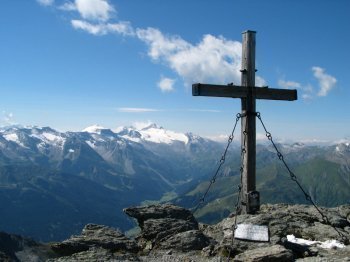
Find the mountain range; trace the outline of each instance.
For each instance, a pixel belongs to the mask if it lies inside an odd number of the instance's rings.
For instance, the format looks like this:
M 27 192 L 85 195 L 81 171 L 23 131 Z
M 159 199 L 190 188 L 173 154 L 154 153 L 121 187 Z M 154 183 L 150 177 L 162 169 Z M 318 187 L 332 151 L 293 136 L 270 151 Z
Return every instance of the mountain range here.
M 224 144 L 189 133 L 180 133 L 168 130 L 153 124 L 141 127 L 122 127 L 113 131 L 96 125 L 87 128 L 80 132 L 59 132 L 49 127 L 27 127 L 11 126 L 0 128 L 0 204 L 2 212 L 0 219 L 0 230 L 32 237 L 40 241 L 62 240 L 81 231 L 84 225 L 88 223 L 104 224 L 126 230 L 133 228 L 134 222 L 122 213 L 122 209 L 129 206 L 157 202 L 171 201 L 192 208 L 203 193 L 223 151 Z M 323 146 L 312 146 L 299 143 L 278 145 L 298 177 L 318 204 L 328 206 L 350 203 L 350 147 L 347 141 L 338 144 Z M 280 202 L 305 203 L 304 199 L 286 173 L 270 145 L 257 145 L 257 185 L 261 193 L 262 202 L 276 203 Z M 236 189 L 239 179 L 240 154 L 239 145 L 235 144 L 228 153 L 228 158 L 204 205 L 198 210 L 197 217 L 204 222 L 216 222 L 233 210 Z

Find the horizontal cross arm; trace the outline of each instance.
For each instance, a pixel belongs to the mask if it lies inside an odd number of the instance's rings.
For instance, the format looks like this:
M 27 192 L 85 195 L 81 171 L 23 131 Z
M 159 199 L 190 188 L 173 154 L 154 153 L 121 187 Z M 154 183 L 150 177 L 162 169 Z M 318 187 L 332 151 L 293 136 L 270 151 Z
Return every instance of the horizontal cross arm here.
M 292 101 L 297 100 L 297 90 L 285 89 L 265 88 L 255 88 L 256 93 L 255 95 L 257 99 L 277 100 L 279 100 Z
M 220 85 L 202 84 L 198 83 L 192 85 L 192 95 L 195 96 L 223 97 L 236 98 L 246 98 L 248 95 L 249 88 L 244 86 L 224 85 Z M 253 87 L 252 92 L 253 97 L 257 99 L 278 100 L 283 100 L 290 101 L 297 100 L 297 90 L 282 89 L 268 88 L 257 87 Z
M 202 84 L 198 83 L 192 85 L 192 95 L 195 96 L 200 96 L 221 97 L 240 98 L 244 98 L 247 97 L 247 88 L 245 87 L 229 85 L 222 85 Z

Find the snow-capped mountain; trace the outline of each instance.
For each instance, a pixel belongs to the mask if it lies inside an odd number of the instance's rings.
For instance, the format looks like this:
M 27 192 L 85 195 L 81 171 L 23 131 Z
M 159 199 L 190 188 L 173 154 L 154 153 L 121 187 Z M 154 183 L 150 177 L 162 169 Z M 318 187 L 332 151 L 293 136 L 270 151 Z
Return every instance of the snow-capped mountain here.
M 129 140 L 137 142 L 146 142 L 159 143 L 170 144 L 174 143 L 179 142 L 186 144 L 189 142 L 189 137 L 185 134 L 167 130 L 153 123 L 152 123 L 140 129 L 133 127 L 123 127 L 116 129 L 116 133 L 122 137 Z
M 340 143 L 335 146 L 335 152 L 339 154 L 349 154 L 350 152 L 350 142 L 342 142 L 344 143 Z
M 210 179 L 226 145 L 191 133 L 183 133 L 172 131 L 151 123 L 143 126 L 123 127 L 113 130 L 97 125 L 90 126 L 79 132 L 60 132 L 48 127 L 30 127 L 12 126 L 0 128 L 0 205 L 8 208 L 7 216 L 0 216 L 0 225 L 6 225 L 5 230 L 15 232 L 13 228 L 18 228 L 18 224 L 10 224 L 18 217 L 22 217 L 23 221 L 21 234 L 26 233 L 45 238 L 46 241 L 65 236 L 60 235 L 62 226 L 68 223 L 72 225 L 72 230 L 64 231 L 69 235 L 74 233 L 73 229 L 79 231 L 78 224 L 92 222 L 113 225 L 113 221 L 127 229 L 131 222 L 126 220 L 120 211 L 110 215 L 111 211 L 131 205 L 137 205 L 146 200 L 156 201 L 164 197 L 180 195 L 194 188 L 205 188 L 197 185 Z M 323 147 L 299 143 L 278 145 L 287 162 L 294 167 L 303 166 L 308 170 L 304 177 L 311 173 L 310 167 L 317 169 L 317 165 L 325 165 L 326 173 L 335 170 L 332 176 L 339 180 L 338 186 L 350 185 L 350 146 L 346 140 L 337 144 Z M 277 157 L 272 145 L 257 145 L 257 169 L 267 174 L 261 177 L 260 183 L 269 185 L 273 182 L 265 182 L 266 179 L 275 179 Z M 226 179 L 234 178 L 239 174 L 240 160 L 239 143 L 234 142 L 228 153 L 220 176 Z M 38 223 L 45 228 L 44 233 L 37 232 L 31 233 L 33 228 L 39 228 L 35 221 L 30 219 L 35 212 Z M 227 185 L 226 189 L 220 191 L 220 194 L 232 194 L 232 185 Z M 199 197 L 194 194 L 188 199 L 182 199 L 184 204 L 194 203 L 192 197 Z M 332 196 L 332 202 L 337 197 Z M 45 232 L 50 232 L 50 238 Z
M 194 165 L 190 162 L 201 154 L 211 149 L 209 154 L 203 154 L 210 157 L 220 149 L 220 144 L 189 133 L 185 134 L 167 130 L 155 124 L 150 124 L 141 128 L 129 127 L 122 127 L 114 131 L 98 125 L 94 125 L 86 128 L 80 132 L 60 132 L 48 127 L 11 127 L 0 129 L 0 157 L 3 163 L 19 163 L 42 166 L 47 168 L 80 175 L 89 178 L 93 177 L 102 183 L 108 183 L 113 187 L 119 186 L 119 179 L 107 182 L 109 176 L 137 181 L 142 176 L 159 184 L 158 194 L 170 189 L 174 189 L 185 181 L 189 182 L 202 174 L 203 168 L 200 163 Z M 181 168 L 176 167 L 180 161 L 182 164 Z M 180 171 L 174 174 L 174 170 Z
M 126 227 L 131 222 L 125 221 L 121 212 L 123 207 L 139 204 L 145 200 L 158 200 L 166 193 L 179 191 L 204 176 L 208 175 L 209 166 L 215 164 L 216 159 L 213 155 L 218 155 L 222 145 L 191 134 L 184 134 L 167 130 L 154 124 L 141 128 L 129 127 L 123 127 L 113 131 L 97 125 L 86 128 L 79 132 L 60 132 L 48 127 L 27 127 L 13 126 L 0 129 L 0 206 L 8 205 L 8 217 L 0 216 L 0 225 L 7 225 L 8 231 L 12 231 L 10 222 L 15 221 L 18 216 L 30 219 L 32 214 L 25 211 L 30 209 L 38 217 L 47 218 L 41 222 L 45 232 L 51 232 L 52 240 L 60 234 L 60 226 L 56 223 L 68 222 L 76 227 L 85 220 L 84 224 L 99 219 L 100 223 L 109 224 L 115 219 L 115 223 Z M 21 226 L 26 233 L 38 227 L 35 222 L 24 219 L 25 223 Z M 110 210 L 118 208 L 118 212 L 111 217 Z M 18 200 L 9 203 L 8 198 L 14 197 Z M 41 233 L 36 232 L 32 235 L 43 237 Z M 66 230 L 67 236 L 75 232 Z M 44 210 L 52 210 L 51 206 L 56 208 L 48 213 Z M 94 214 L 93 219 L 89 219 L 89 214 Z M 96 213 L 90 209 L 101 210 Z M 48 219 L 51 213 L 56 215 Z M 46 235 L 44 240 L 51 240 Z
M 6 146 L 15 147 L 18 149 L 29 150 L 36 152 L 38 151 L 46 154 L 49 147 L 64 150 L 66 142 L 70 139 L 74 138 L 82 140 L 85 140 L 86 144 L 95 149 L 97 144 L 105 143 L 114 141 L 120 144 L 131 142 L 143 142 L 164 143 L 169 144 L 176 141 L 187 143 L 188 141 L 187 135 L 166 130 L 154 124 L 137 131 L 134 127 L 124 127 L 118 132 L 114 132 L 111 130 L 98 125 L 94 125 L 86 128 L 80 132 L 70 132 L 62 133 L 48 127 L 7 127 L 0 130 L 0 142 L 4 150 Z M 73 149 L 68 149 L 69 152 L 73 152 Z

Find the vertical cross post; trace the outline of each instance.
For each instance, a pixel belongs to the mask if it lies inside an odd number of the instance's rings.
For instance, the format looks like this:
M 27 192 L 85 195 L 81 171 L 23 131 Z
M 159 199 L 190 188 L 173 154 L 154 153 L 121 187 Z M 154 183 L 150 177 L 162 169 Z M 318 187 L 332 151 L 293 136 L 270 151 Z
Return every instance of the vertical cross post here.
M 256 190 L 256 114 L 256 104 L 255 93 L 253 89 L 255 86 L 255 47 L 256 43 L 255 38 L 256 31 L 243 31 L 242 50 L 241 86 L 246 87 L 247 89 L 247 97 L 241 99 L 242 110 L 241 129 L 241 139 L 243 163 L 242 186 L 242 205 L 243 203 L 242 213 L 255 213 L 260 207 L 259 194 Z
M 241 128 L 242 166 L 242 187 L 241 194 L 242 206 L 241 213 L 248 214 L 255 214 L 260 208 L 260 199 L 259 192 L 256 191 L 256 99 L 277 100 L 292 101 L 297 100 L 297 90 L 280 89 L 255 87 L 255 48 L 256 44 L 255 37 L 256 31 L 247 31 L 243 32 L 242 51 L 241 86 L 237 86 L 232 84 L 226 85 L 218 85 L 197 83 L 192 85 L 192 92 L 193 96 L 223 97 L 230 98 L 240 98 L 242 107 Z

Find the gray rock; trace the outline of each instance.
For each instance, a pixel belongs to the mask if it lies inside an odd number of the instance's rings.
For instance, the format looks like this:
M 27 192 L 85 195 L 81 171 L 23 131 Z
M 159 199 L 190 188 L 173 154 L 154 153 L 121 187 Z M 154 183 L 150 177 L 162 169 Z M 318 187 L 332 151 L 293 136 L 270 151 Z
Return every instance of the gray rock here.
M 182 232 L 175 235 L 160 243 L 160 247 L 163 249 L 172 249 L 181 250 L 179 251 L 185 252 L 193 250 L 202 250 L 202 249 L 210 244 L 210 239 L 201 232 L 197 230 L 192 230 L 190 231 Z
M 122 254 L 124 253 L 115 253 L 100 247 L 92 247 L 88 250 L 73 254 L 70 256 L 66 256 L 54 259 L 51 259 L 46 262 L 70 262 L 74 261 L 89 262 L 103 262 L 108 261 L 112 262 L 127 261 L 139 261 L 138 257 L 134 254 L 128 253 Z
M 162 205 L 154 205 L 142 207 L 131 207 L 123 210 L 125 213 L 132 217 L 136 218 L 141 229 L 141 235 L 138 237 L 139 245 L 148 250 L 155 248 L 166 248 L 169 246 L 166 240 L 180 233 L 194 230 L 198 230 L 198 223 L 190 211 L 181 207 L 168 204 Z M 194 246 L 198 245 L 197 240 L 191 239 L 189 236 L 187 246 Z M 172 239 L 176 242 L 178 240 Z M 203 240 L 203 237 L 199 239 Z M 203 241 L 200 245 L 203 245 Z
M 177 233 L 186 231 L 190 230 L 194 230 L 198 229 L 198 224 L 190 220 L 190 221 L 186 220 L 170 218 L 161 218 L 157 219 L 149 219 L 144 222 L 144 226 L 142 230 L 142 237 L 147 240 L 159 241 Z
M 350 238 L 349 226 L 345 226 L 348 222 L 346 217 L 349 209 L 342 205 L 342 212 L 338 212 L 334 209 L 330 209 L 322 208 L 322 212 L 328 217 L 332 225 L 325 224 L 321 216 L 313 206 L 299 205 L 273 204 L 275 205 L 262 205 L 259 213 L 255 215 L 241 215 L 237 216 L 238 223 L 254 224 L 259 225 L 265 225 L 269 227 L 270 237 L 270 243 L 251 242 L 234 239 L 233 244 L 231 244 L 232 232 L 232 228 L 234 224 L 234 216 L 225 219 L 221 222 L 215 225 L 204 227 L 204 234 L 216 240 L 219 243 L 215 246 L 214 253 L 221 255 L 226 256 L 230 253 L 231 257 L 247 251 L 262 248 L 267 248 L 273 245 L 283 245 L 294 253 L 295 258 L 314 257 L 319 255 L 326 256 L 330 251 L 294 245 L 286 241 L 286 236 L 292 234 L 297 237 L 312 240 L 323 241 L 331 239 L 335 239 L 343 243 L 347 244 L 337 232 L 334 227 L 349 240 Z
M 269 228 L 270 242 L 254 242 L 236 239 L 232 239 L 232 228 L 236 217 L 232 216 L 227 218 L 215 225 L 199 225 L 189 210 L 171 205 L 155 205 L 147 207 L 135 207 L 126 209 L 125 212 L 139 221 L 141 229 L 136 241 L 128 238 L 117 230 L 105 226 L 90 224 L 85 227 L 80 236 L 74 236 L 60 243 L 52 244 L 51 247 L 17 236 L 0 233 L 0 261 L 44 261 L 51 257 L 51 262 L 82 261 L 180 261 L 213 262 L 226 261 L 228 256 L 236 261 L 291 261 L 295 259 L 299 261 L 350 261 L 350 246 L 337 249 L 324 249 L 318 246 L 307 246 L 288 242 L 286 236 L 292 234 L 299 238 L 321 241 L 332 239 L 336 239 L 344 243 L 338 232 L 342 233 L 345 238 L 350 239 L 350 225 L 349 220 L 350 206 L 341 206 L 337 208 L 321 208 L 322 212 L 327 216 L 331 225 L 327 224 L 313 206 L 277 204 L 273 205 L 262 205 L 259 213 L 255 215 L 237 215 L 238 223 L 265 225 Z M 60 258 L 52 258 L 54 254 L 50 253 L 53 249 Z
M 117 230 L 106 226 L 91 224 L 89 224 L 84 227 L 80 236 L 74 236 L 69 239 L 64 241 L 60 243 L 56 243 L 51 245 L 52 250 L 53 250 L 60 255 L 70 255 L 84 251 L 88 251 L 92 247 L 100 247 L 112 251 L 136 252 L 139 250 L 137 245 L 135 241 L 128 238 L 123 234 Z
M 130 207 L 123 210 L 129 216 L 137 219 L 139 225 L 143 230 L 144 221 L 151 219 L 155 219 L 168 218 L 186 220 L 196 224 L 198 224 L 196 220 L 190 211 L 184 208 L 177 206 L 169 204 L 163 204 L 161 205 L 153 205 L 141 207 Z
M 341 262 L 350 261 L 350 245 L 346 247 L 341 249 L 318 249 L 318 253 L 317 256 L 313 256 L 302 258 L 297 259 L 296 261 L 301 262 Z
M 293 261 L 293 253 L 289 250 L 280 245 L 272 245 L 274 246 L 252 249 L 254 250 L 249 250 L 236 256 L 235 255 L 234 261 L 241 262 L 286 262 Z

